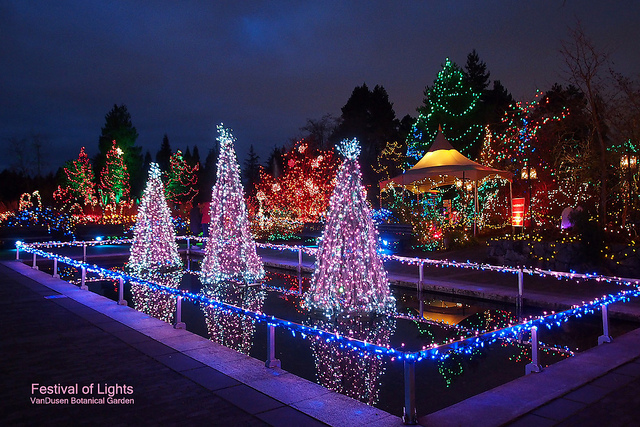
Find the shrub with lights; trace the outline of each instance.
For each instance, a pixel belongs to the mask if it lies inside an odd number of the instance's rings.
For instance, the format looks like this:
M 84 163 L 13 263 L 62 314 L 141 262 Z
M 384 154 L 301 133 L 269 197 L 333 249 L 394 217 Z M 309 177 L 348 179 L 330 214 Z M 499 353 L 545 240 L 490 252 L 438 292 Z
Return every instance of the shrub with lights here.
M 331 197 L 327 218 L 318 249 L 316 266 L 311 287 L 305 298 L 306 303 L 310 308 L 319 310 L 329 315 L 346 311 L 367 313 L 371 312 L 384 313 L 395 310 L 395 299 L 390 295 L 388 278 L 378 251 L 378 233 L 371 218 L 371 208 L 367 200 L 359 165 L 357 160 L 361 147 L 356 139 L 342 141 L 337 149 L 345 158 L 338 171 L 335 188 Z
M 264 277 L 264 270 L 262 261 L 257 254 L 255 241 L 251 233 L 244 193 L 240 178 L 240 170 L 234 146 L 234 139 L 230 129 L 218 125 L 218 140 L 220 144 L 220 154 L 218 158 L 216 182 L 212 190 L 210 209 L 209 237 L 205 250 L 205 255 L 201 269 L 204 282 L 217 282 L 228 279 L 245 281 L 252 281 Z
M 128 268 L 133 271 L 137 272 L 174 269 L 182 266 L 182 262 L 179 256 L 175 233 L 169 208 L 166 201 L 159 166 L 155 163 L 151 163 L 147 184 L 139 207 L 129 259 Z

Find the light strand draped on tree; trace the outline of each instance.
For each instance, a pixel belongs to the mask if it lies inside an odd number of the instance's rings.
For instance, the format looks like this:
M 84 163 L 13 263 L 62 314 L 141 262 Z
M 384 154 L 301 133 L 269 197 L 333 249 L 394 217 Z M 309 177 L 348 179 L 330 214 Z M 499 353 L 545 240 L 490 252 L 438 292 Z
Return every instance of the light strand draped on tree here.
M 330 202 L 327 219 L 318 250 L 317 261 L 310 291 L 306 294 L 306 304 L 312 308 L 321 310 L 330 315 L 345 311 L 356 312 L 372 312 L 383 313 L 394 311 L 395 299 L 390 295 L 388 278 L 378 251 L 378 233 L 371 219 L 371 209 L 367 201 L 359 165 L 357 160 L 361 147 L 356 139 L 342 141 L 338 148 L 345 158 L 338 171 L 335 187 Z
M 182 152 L 179 150 L 170 156 L 169 161 L 169 170 L 166 174 L 166 187 L 165 189 L 168 200 L 176 204 L 179 204 L 191 202 L 198 193 L 197 185 L 199 165 L 196 164 L 191 168 L 183 157 Z
M 99 187 L 103 206 L 108 206 L 114 209 L 118 205 L 127 200 L 130 194 L 129 174 L 123 158 L 123 151 L 117 145 L 115 140 L 113 140 L 111 149 L 107 152 L 105 165 L 101 171 L 100 178 L 100 183 Z
M 96 205 L 97 201 L 95 194 L 95 188 L 96 186 L 94 173 L 89 159 L 85 151 L 85 147 L 82 147 L 77 159 L 68 162 L 64 168 L 65 176 L 65 183 L 59 187 L 54 194 L 54 199 L 59 199 L 64 202 L 78 203 L 85 206 Z
M 246 203 L 240 177 L 240 169 L 234 147 L 234 139 L 230 129 L 218 125 L 218 139 L 220 143 L 220 152 L 218 160 L 216 182 L 212 190 L 210 209 L 209 238 L 205 250 L 205 256 L 201 268 L 203 279 L 207 282 L 215 282 L 225 280 L 234 280 L 251 281 L 264 277 L 264 270 L 262 261 L 257 254 L 255 241 L 250 230 Z
M 165 198 L 160 169 L 156 163 L 151 163 L 150 167 L 149 176 L 138 211 L 128 266 L 132 270 L 138 272 L 156 270 L 172 269 L 183 266 L 178 251 L 175 232 L 169 208 Z
M 475 159 L 482 145 L 484 127 L 478 120 L 477 115 L 480 102 L 480 93 L 475 93 L 460 67 L 447 58 L 432 87 L 426 87 L 425 92 L 424 105 L 418 108 L 419 116 L 412 128 L 407 140 L 408 144 L 407 157 L 412 158 L 416 161 L 421 159 L 434 141 L 440 127 L 446 137 L 456 149 L 469 158 Z

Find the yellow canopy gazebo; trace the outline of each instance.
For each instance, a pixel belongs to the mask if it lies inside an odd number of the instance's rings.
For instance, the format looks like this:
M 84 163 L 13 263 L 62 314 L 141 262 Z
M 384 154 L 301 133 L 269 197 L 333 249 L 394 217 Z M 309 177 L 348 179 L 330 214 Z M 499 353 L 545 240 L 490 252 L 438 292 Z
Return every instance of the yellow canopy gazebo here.
M 508 180 L 510 184 L 510 199 L 511 197 L 511 183 L 513 179 L 513 173 L 482 165 L 467 158 L 454 148 L 446 139 L 440 129 L 435 140 L 429 150 L 417 164 L 400 175 L 379 183 L 381 192 L 389 185 L 401 186 L 415 193 L 422 193 L 438 187 L 454 184 L 460 180 L 464 183 L 468 181 L 474 183 L 474 212 L 477 212 L 477 182 L 488 177 L 495 178 L 502 178 Z M 474 235 L 476 226 L 474 217 Z

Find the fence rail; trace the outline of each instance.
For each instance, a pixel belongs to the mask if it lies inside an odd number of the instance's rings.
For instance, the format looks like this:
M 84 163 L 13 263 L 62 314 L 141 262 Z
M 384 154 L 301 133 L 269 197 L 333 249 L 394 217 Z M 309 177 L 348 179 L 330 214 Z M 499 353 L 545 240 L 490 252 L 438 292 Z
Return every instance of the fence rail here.
M 275 358 L 275 329 L 280 328 L 302 336 L 314 335 L 328 342 L 334 342 L 347 349 L 368 354 L 393 357 L 404 362 L 404 391 L 405 395 L 404 420 L 406 424 L 417 424 L 417 411 L 415 405 L 415 363 L 424 360 L 441 360 L 451 353 L 469 354 L 475 349 L 497 341 L 521 338 L 524 333 L 529 333 L 532 347 L 532 362 L 526 366 L 525 373 L 539 372 L 543 369 L 538 365 L 538 351 L 540 344 L 537 338 L 538 328 L 545 326 L 550 329 L 572 318 L 602 310 L 603 334 L 598 339 L 598 345 L 613 341 L 608 332 L 608 304 L 640 296 L 640 292 L 636 287 L 640 281 L 636 279 L 547 271 L 528 268 L 518 268 L 472 263 L 465 263 L 388 255 L 383 258 L 419 266 L 419 285 L 423 279 L 423 268 L 424 264 L 505 272 L 518 275 L 519 295 L 522 296 L 522 277 L 524 273 L 612 282 L 634 287 L 610 294 L 564 311 L 532 318 L 524 322 L 444 344 L 430 346 L 420 351 L 404 351 L 343 336 L 337 332 L 332 332 L 252 311 L 198 294 L 165 286 L 124 273 L 106 269 L 87 262 L 87 247 L 107 244 L 131 244 L 131 238 L 105 241 L 96 240 L 75 242 L 16 243 L 16 259 L 20 260 L 20 250 L 33 255 L 32 268 L 37 269 L 37 256 L 54 261 L 53 276 L 58 276 L 58 264 L 63 263 L 81 271 L 81 289 L 86 289 L 87 273 L 96 274 L 102 278 L 119 281 L 119 305 L 126 305 L 123 295 L 124 283 L 142 285 L 161 293 L 176 296 L 175 328 L 186 328 L 181 319 L 181 302 L 185 300 L 244 315 L 268 326 L 266 368 L 279 367 L 281 362 Z M 293 251 L 298 253 L 298 270 L 302 263 L 302 253 L 317 255 L 317 248 L 295 245 L 257 244 L 262 248 Z M 42 249 L 63 247 L 66 246 L 83 247 L 82 261 L 49 252 Z M 178 240 L 186 240 L 188 254 L 191 250 L 191 240 L 203 242 L 202 238 L 183 236 Z

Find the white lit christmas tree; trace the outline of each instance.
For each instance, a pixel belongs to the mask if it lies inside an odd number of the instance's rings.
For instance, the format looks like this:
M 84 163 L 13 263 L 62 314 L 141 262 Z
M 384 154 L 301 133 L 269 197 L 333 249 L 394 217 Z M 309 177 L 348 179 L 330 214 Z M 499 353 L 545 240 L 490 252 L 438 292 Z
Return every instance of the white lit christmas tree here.
M 378 252 L 378 233 L 371 219 L 370 213 L 371 209 L 366 199 L 366 194 L 357 158 L 360 152 L 360 145 L 356 139 L 342 141 L 337 148 L 345 158 L 337 174 L 335 187 L 330 202 L 328 216 L 319 247 L 316 266 L 310 290 L 306 296 L 306 303 L 312 308 L 321 310 L 330 315 L 344 311 L 365 313 L 369 312 L 386 313 L 394 310 L 395 300 L 390 294 L 387 275 Z
M 208 282 L 216 282 L 224 280 L 239 280 L 247 282 L 264 277 L 264 270 L 262 261 L 257 254 L 255 241 L 250 230 L 246 203 L 240 177 L 240 169 L 234 147 L 234 139 L 229 129 L 219 125 L 218 130 L 220 146 L 220 153 L 218 158 L 216 183 L 213 187 L 210 208 L 209 239 L 206 245 L 202 269 L 203 279 Z
M 178 253 L 175 232 L 169 208 L 166 201 L 159 166 L 155 163 L 151 163 L 150 167 L 149 176 L 138 211 L 128 266 L 129 269 L 138 272 L 157 270 L 169 270 L 181 267 L 182 263 Z

